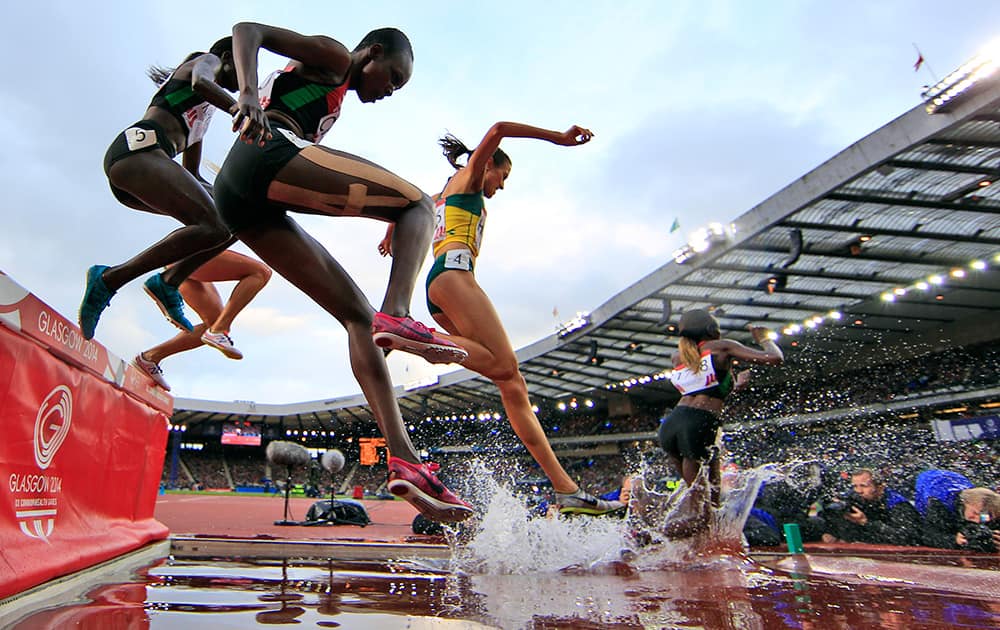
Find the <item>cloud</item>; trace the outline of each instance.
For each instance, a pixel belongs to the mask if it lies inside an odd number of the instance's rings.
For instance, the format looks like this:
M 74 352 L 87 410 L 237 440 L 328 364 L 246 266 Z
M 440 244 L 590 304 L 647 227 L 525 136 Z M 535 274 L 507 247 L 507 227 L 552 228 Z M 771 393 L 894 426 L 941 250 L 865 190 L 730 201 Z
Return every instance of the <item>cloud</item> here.
M 393 24 L 407 32 L 416 48 L 415 76 L 397 96 L 369 106 L 351 96 L 326 143 L 380 163 L 433 194 L 452 173 L 434 142 L 448 130 L 473 145 L 497 119 L 560 129 L 579 123 L 597 132 L 593 143 L 570 149 L 535 140 L 509 139 L 503 145 L 515 161 L 508 188 L 487 204 L 489 216 L 477 277 L 497 307 L 516 348 L 553 333 L 553 306 L 566 318 L 579 310 L 591 310 L 662 264 L 689 231 L 711 220 L 730 221 L 840 150 L 917 104 L 927 71 L 912 72 L 916 41 L 934 72 L 947 73 L 994 35 L 1000 4 L 967 0 L 781 4 L 721 2 L 509 3 L 501 10 L 471 5 L 390 2 L 375 16 L 367 6 L 309 2 L 293 12 L 276 2 L 197 3 L 180 0 L 169 5 L 112 3 L 96 13 L 90 5 L 61 2 L 12 5 L 4 10 L 9 30 L 0 41 L 0 52 L 13 61 L 32 51 L 30 64 L 17 66 L 0 86 L 5 114 L 0 123 L 7 150 L 0 154 L 0 180 L 5 192 L 0 267 L 67 317 L 75 318 L 88 265 L 121 263 L 179 226 L 174 220 L 125 209 L 112 198 L 100 164 L 116 133 L 140 118 L 154 91 L 144 72 L 149 64 L 174 65 L 189 52 L 207 47 L 240 20 L 254 20 L 333 37 L 351 46 L 372 27 Z M 347 361 L 346 334 L 336 320 L 277 275 L 234 324 L 234 336 L 248 358 L 235 363 L 206 348 L 167 359 L 167 376 L 179 396 L 288 402 L 359 392 Z M 391 263 L 374 252 L 385 226 L 372 220 L 295 216 L 345 268 L 375 308 L 380 306 Z M 97 337 L 119 355 L 129 356 L 174 334 L 141 289 L 141 278 L 122 289 L 102 318 Z M 221 165 L 234 140 L 225 115 L 217 114 L 205 142 L 205 157 Z M 390 355 L 389 367 L 397 384 L 444 368 Z M 426 262 L 414 293 L 412 314 L 428 323 L 423 286 Z M 278 55 L 260 54 L 261 77 L 283 64 Z M 680 232 L 668 233 L 675 216 L 683 223 Z
M 242 335 L 252 334 L 262 336 L 277 335 L 291 331 L 300 332 L 314 330 L 314 318 L 306 316 L 284 312 L 272 307 L 255 307 L 251 304 L 239 314 L 239 327 Z

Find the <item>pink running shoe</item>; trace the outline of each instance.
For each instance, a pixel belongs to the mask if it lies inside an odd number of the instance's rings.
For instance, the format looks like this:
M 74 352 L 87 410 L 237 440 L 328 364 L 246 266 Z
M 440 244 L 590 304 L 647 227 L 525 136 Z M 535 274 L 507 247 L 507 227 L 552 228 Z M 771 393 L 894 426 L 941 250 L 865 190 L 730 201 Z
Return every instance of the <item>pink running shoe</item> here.
M 412 464 L 392 455 L 388 461 L 389 473 L 388 489 L 391 493 L 404 499 L 417 508 L 420 513 L 431 520 L 441 522 L 460 522 L 473 515 L 472 507 L 456 496 L 438 480 L 434 472 L 440 468 L 437 463 Z
M 468 357 L 468 353 L 461 347 L 435 334 L 435 330 L 409 317 L 396 317 L 377 311 L 373 319 L 372 332 L 375 343 L 382 348 L 396 349 L 419 355 L 430 363 L 461 363 Z

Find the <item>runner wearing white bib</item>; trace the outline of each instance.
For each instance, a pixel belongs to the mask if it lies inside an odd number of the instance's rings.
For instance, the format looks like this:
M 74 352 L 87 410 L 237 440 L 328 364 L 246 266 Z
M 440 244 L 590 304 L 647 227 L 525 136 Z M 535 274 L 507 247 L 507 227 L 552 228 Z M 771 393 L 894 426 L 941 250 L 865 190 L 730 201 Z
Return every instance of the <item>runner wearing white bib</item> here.
M 692 309 L 684 312 L 678 326 L 680 338 L 678 353 L 674 355 L 674 367 L 668 378 L 681 395 L 681 399 L 674 408 L 663 420 L 659 429 L 659 441 L 671 463 L 689 486 L 693 485 L 704 462 L 710 462 L 709 474 L 713 499 L 717 494 L 720 479 L 719 460 L 709 451 L 716 440 L 719 424 L 719 417 L 726 397 L 739 384 L 733 376 L 731 368 L 734 359 L 750 363 L 776 366 L 783 362 L 783 353 L 769 336 L 768 328 L 751 326 L 750 333 L 763 350 L 755 350 L 735 341 L 722 339 L 718 321 L 706 310 Z

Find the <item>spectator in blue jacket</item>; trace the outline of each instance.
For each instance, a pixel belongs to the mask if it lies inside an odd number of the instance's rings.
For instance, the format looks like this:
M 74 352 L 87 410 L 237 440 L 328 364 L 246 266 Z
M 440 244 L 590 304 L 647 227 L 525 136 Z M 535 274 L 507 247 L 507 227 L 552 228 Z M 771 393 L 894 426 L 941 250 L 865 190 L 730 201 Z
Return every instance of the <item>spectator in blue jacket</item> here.
M 987 488 L 976 488 L 969 479 L 956 472 L 944 470 L 930 470 L 920 473 L 916 481 L 916 507 L 923 517 L 922 540 L 923 545 L 940 548 L 987 552 L 996 552 L 1000 547 L 1000 495 Z

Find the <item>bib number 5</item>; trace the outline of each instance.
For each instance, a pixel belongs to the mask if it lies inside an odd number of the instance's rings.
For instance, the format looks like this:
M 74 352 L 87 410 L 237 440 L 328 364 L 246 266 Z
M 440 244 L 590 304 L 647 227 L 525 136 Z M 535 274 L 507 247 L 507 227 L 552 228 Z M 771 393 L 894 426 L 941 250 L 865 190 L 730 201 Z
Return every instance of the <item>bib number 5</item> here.
M 157 145 L 156 131 L 135 127 L 130 127 L 124 133 L 129 151 L 135 151 Z

